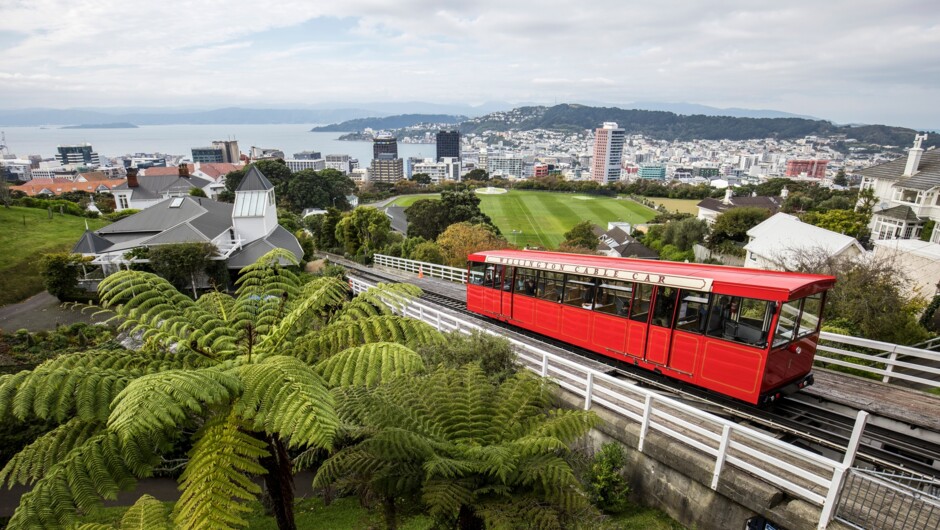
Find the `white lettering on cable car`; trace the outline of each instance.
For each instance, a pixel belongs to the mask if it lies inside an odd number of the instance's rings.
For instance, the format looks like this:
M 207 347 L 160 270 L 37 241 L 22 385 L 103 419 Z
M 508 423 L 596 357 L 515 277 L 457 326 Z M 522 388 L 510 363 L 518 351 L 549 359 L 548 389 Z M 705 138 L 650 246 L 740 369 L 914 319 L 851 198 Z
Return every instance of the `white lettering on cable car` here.
M 703 291 L 711 291 L 713 281 L 709 278 L 700 278 L 677 275 L 668 275 L 606 267 L 598 267 L 527 259 L 486 256 L 486 262 L 497 264 L 565 273 L 614 279 Z

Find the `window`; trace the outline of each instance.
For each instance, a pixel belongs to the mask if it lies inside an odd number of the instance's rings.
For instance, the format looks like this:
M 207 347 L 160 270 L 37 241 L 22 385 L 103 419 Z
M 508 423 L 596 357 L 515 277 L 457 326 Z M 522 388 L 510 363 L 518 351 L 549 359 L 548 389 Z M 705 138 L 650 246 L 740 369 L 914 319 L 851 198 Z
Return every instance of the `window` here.
M 595 300 L 594 310 L 597 311 L 625 317 L 629 314 L 633 291 L 633 282 L 612 281 L 604 281 L 599 286 L 597 296 Z
M 540 271 L 538 276 L 537 291 L 537 296 L 539 299 L 556 302 L 560 302 L 563 290 L 563 285 L 564 275 L 559 273 Z
M 593 309 L 594 300 L 597 290 L 597 280 L 591 277 L 583 276 L 568 275 L 566 281 L 563 302 L 568 305 L 579 307 L 586 309 Z
M 502 282 L 503 265 L 486 265 L 484 277 L 484 287 L 493 288 L 501 288 Z
M 537 271 L 533 269 L 516 268 L 516 272 L 515 293 L 528 296 L 536 296 L 537 284 Z
M 822 306 L 822 293 L 818 293 L 804 299 L 802 311 L 799 322 L 798 333 L 798 338 L 815 333 L 818 329 L 819 325 Z
M 673 318 L 675 313 L 678 293 L 676 289 L 671 287 L 658 287 L 656 297 L 652 323 L 657 326 L 669 328 L 672 328 Z
M 799 319 L 800 307 L 802 299 L 783 303 L 774 338 L 773 345 L 775 348 L 786 344 L 794 337 L 794 330 Z
M 681 290 L 679 294 L 679 306 L 678 308 L 676 328 L 684 331 L 696 333 L 704 333 L 707 321 L 709 293 L 698 291 Z
M 632 305 L 630 317 L 633 321 L 643 322 L 647 322 L 650 306 L 650 301 L 652 297 L 652 286 L 647 284 L 640 284 L 639 282 L 634 290 L 634 299 Z
M 712 295 L 712 305 L 706 325 L 706 335 L 743 344 L 762 348 L 766 347 L 768 334 L 776 307 L 775 302 L 750 298 L 721 295 Z
M 484 279 L 485 270 L 487 266 L 485 263 L 479 262 L 472 262 L 470 263 L 468 280 L 470 284 L 477 285 L 483 285 Z

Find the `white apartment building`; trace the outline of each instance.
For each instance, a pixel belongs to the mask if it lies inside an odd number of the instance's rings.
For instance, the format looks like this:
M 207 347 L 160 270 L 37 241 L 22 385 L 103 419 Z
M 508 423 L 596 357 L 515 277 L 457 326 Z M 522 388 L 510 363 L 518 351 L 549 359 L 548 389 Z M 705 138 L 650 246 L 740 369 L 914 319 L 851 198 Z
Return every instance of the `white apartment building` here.
M 341 154 L 327 154 L 324 159 L 326 169 L 334 169 L 346 174 L 352 173 L 353 168 L 352 161 L 349 155 Z
M 286 159 L 285 163 L 289 169 L 293 172 L 310 169 L 316 171 L 326 169 L 326 163 L 324 159 L 320 158 L 321 159 Z
M 507 155 L 491 156 L 487 157 L 487 171 L 492 176 L 501 175 L 516 178 L 524 178 L 524 160 L 520 157 L 515 156 L 512 154 L 505 154 Z
M 423 173 L 428 175 L 431 179 L 431 183 L 438 184 L 446 180 L 459 181 L 461 174 L 461 164 L 459 158 L 451 157 L 443 157 L 441 162 L 437 162 L 431 158 L 425 158 L 422 162 L 414 163 L 413 168 L 412 175 Z

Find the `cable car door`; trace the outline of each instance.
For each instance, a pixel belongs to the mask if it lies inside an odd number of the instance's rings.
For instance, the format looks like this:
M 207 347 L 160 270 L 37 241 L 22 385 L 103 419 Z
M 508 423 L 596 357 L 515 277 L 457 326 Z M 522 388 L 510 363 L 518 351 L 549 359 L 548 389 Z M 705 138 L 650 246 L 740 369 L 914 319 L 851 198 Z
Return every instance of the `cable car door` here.
M 633 292 L 633 299 L 631 305 L 625 351 L 632 357 L 645 358 L 648 325 L 651 311 L 652 285 L 636 283 Z
M 648 332 L 645 358 L 648 362 L 663 365 L 668 365 L 669 349 L 671 343 L 673 318 L 675 313 L 678 292 L 675 288 L 658 286 L 654 298 L 652 316 Z
M 503 319 L 508 318 L 511 307 L 511 288 L 512 272 L 511 267 L 506 267 L 502 265 L 488 265 L 486 271 L 484 281 L 485 292 L 484 297 L 484 309 L 486 313 L 495 318 Z

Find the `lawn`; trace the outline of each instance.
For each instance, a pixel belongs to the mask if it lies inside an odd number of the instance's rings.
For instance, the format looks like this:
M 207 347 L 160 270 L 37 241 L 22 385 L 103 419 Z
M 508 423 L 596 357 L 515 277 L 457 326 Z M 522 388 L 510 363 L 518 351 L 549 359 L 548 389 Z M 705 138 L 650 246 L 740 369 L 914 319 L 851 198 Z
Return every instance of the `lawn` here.
M 589 220 L 605 229 L 609 221 L 623 221 L 635 224 L 647 222 L 655 216 L 655 211 L 629 199 L 554 192 L 513 190 L 501 195 L 480 195 L 482 211 L 490 216 L 510 243 L 520 246 L 528 245 L 554 249 L 563 239 L 563 234 L 580 222 Z M 403 197 L 395 201 L 395 205 L 407 206 L 420 198 L 434 197 L 425 195 Z
M 686 213 L 693 215 L 698 215 L 698 209 L 697 204 L 702 201 L 699 199 L 675 199 L 654 197 L 650 197 L 649 200 L 658 205 L 663 205 L 669 213 L 673 212 Z
M 439 199 L 441 194 L 422 194 L 406 195 L 398 197 L 396 200 L 389 204 L 389 206 L 396 206 L 407 207 L 411 205 L 415 202 L 422 199 Z
M 55 213 L 50 220 L 47 210 L 19 207 L 6 208 L 0 207 L 0 287 L 0 305 L 18 302 L 44 290 L 38 269 L 38 262 L 43 254 L 57 252 L 67 252 L 72 248 L 84 232 L 86 220 L 91 229 L 95 230 L 108 224 L 105 220 L 83 218 Z

